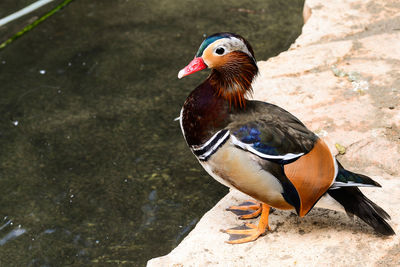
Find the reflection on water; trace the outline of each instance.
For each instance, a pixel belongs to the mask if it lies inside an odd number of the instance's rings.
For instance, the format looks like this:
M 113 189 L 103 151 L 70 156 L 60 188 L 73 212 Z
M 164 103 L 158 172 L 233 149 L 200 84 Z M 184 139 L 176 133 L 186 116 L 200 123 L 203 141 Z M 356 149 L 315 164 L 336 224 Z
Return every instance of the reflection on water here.
M 7 242 L 25 233 L 27 231 L 23 228 L 21 228 L 21 225 L 18 225 L 17 228 L 15 228 L 9 231 L 8 232 L 5 236 L 0 239 L 0 246 L 3 246 Z M 13 222 L 10 220 L 8 220 L 7 215 L 4 219 L 7 221 L 1 226 L 0 227 L 0 231 L 9 226 L 11 226 L 12 228 Z
M 178 123 L 174 122 L 187 95 L 207 74 L 206 72 L 178 81 L 177 73 L 192 58 L 205 34 L 221 31 L 232 31 L 243 35 L 251 42 L 259 60 L 275 55 L 289 46 L 300 32 L 302 1 L 209 1 L 176 1 L 83 0 L 76 1 L 31 32 L 0 52 L 0 189 L 0 266 L 55 266 L 73 264 L 126 264 L 130 266 L 142 266 L 150 258 L 168 253 L 196 224 L 204 212 L 211 208 L 228 191 L 204 172 L 185 145 Z

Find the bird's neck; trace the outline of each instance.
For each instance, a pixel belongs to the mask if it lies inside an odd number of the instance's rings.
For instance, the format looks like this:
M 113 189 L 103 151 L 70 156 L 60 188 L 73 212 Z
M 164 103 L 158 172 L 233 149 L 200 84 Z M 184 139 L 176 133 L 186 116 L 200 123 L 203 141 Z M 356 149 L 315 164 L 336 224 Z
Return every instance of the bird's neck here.
M 251 85 L 254 78 L 258 72 L 258 68 L 254 60 L 245 54 L 237 52 L 239 53 L 231 53 L 232 60 L 228 63 L 218 68 L 213 69 L 208 79 L 209 82 L 216 91 L 217 95 L 222 97 L 229 102 L 230 106 L 234 105 L 235 108 L 245 108 L 246 101 L 245 98 L 247 95 L 252 93 L 252 87 Z

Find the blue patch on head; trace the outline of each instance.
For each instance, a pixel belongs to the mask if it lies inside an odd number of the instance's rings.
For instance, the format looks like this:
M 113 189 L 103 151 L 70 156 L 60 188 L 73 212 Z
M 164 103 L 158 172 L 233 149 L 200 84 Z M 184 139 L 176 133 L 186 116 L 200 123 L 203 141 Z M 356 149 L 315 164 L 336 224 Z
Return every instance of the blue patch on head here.
M 200 57 L 202 56 L 204 51 L 209 45 L 217 40 L 224 38 L 228 38 L 232 36 L 231 34 L 225 33 L 218 33 L 220 34 L 215 34 L 208 37 L 203 41 L 199 48 L 198 52 L 196 53 L 196 57 Z

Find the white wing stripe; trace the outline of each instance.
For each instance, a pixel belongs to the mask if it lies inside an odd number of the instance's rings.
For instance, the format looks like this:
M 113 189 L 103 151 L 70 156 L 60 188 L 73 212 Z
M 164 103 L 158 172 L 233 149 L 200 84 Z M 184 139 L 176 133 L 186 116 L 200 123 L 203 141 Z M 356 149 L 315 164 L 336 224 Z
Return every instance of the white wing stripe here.
M 342 187 L 376 187 L 375 185 L 369 184 L 363 184 L 350 181 L 346 182 L 348 183 L 340 182 L 335 181 L 329 189 L 336 189 Z
M 238 140 L 235 136 L 231 135 L 233 144 L 234 144 L 245 150 L 249 151 L 252 153 L 253 153 L 262 158 L 269 159 L 274 159 L 291 160 L 299 157 L 303 155 L 305 154 L 303 153 L 294 154 L 292 153 L 288 153 L 284 155 L 270 155 L 262 153 L 256 150 L 250 145 L 242 142 Z
M 334 177 L 332 181 L 331 186 L 333 186 L 335 182 L 335 180 L 338 174 L 339 169 L 338 164 L 336 158 L 332 155 L 331 154 L 334 164 Z

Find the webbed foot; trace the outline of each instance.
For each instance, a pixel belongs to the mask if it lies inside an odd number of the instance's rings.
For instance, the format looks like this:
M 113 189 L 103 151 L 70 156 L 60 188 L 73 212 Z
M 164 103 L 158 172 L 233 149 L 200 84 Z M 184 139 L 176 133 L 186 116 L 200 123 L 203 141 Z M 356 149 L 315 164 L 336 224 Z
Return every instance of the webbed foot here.
M 270 211 L 270 206 L 269 206 L 261 202 L 260 207 L 261 217 L 258 225 L 247 223 L 243 226 L 236 227 L 231 229 L 225 230 L 222 232 L 228 233 L 230 236 L 230 240 L 225 242 L 232 244 L 239 244 L 253 241 L 257 239 L 261 235 L 265 234 L 266 230 L 270 230 L 268 223 L 268 218 Z M 242 207 L 240 205 L 236 207 Z M 255 212 L 251 213 L 254 214 Z
M 261 213 L 262 209 L 262 205 L 260 202 L 252 201 L 254 200 L 251 200 L 244 202 L 237 206 L 232 206 L 226 209 L 226 210 L 231 211 L 240 217 L 238 218 L 240 219 L 250 219 L 258 217 Z

